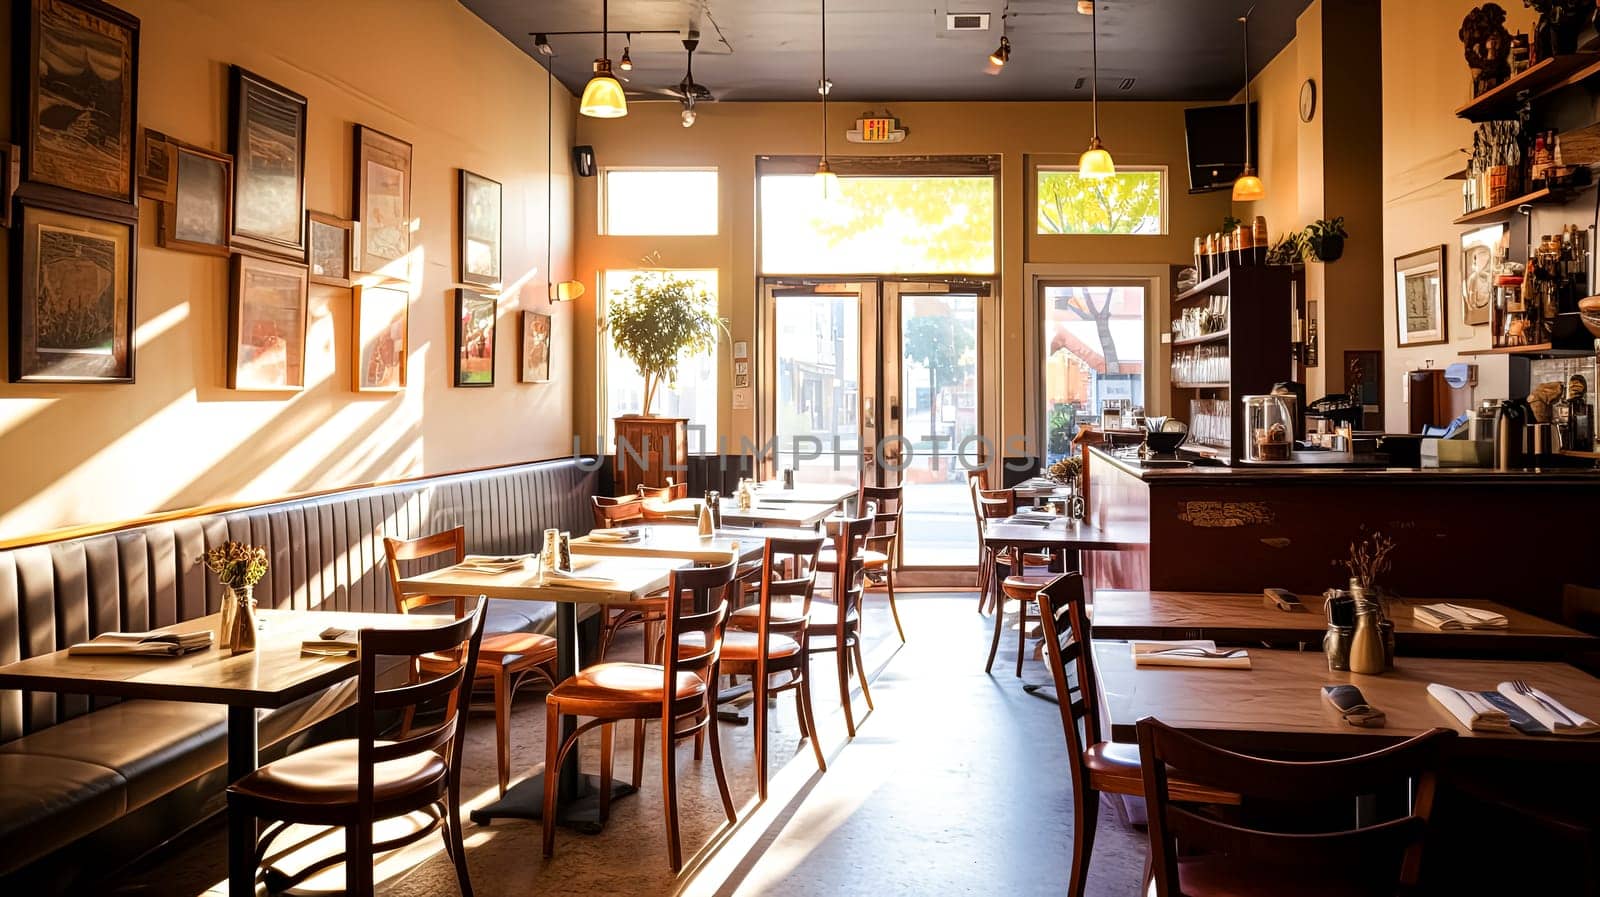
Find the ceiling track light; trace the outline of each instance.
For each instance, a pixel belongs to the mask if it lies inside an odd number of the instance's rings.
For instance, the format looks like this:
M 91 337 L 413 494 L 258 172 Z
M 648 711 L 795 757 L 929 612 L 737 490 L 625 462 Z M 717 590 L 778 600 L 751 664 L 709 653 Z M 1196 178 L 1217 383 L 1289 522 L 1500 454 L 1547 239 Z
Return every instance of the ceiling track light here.
M 1254 167 L 1251 150 L 1252 131 L 1250 117 L 1250 77 L 1248 47 L 1248 20 L 1253 10 L 1253 7 L 1237 20 L 1242 24 L 1244 32 L 1244 83 L 1245 161 L 1241 176 L 1234 182 L 1231 199 L 1236 202 L 1257 201 L 1264 198 L 1264 186 Z
M 619 118 L 627 115 L 626 99 L 623 89 L 613 73 L 608 55 L 608 0 L 602 0 L 602 56 L 595 60 L 593 68 L 594 73 L 584 90 L 580 103 L 580 114 L 595 118 Z
M 1079 14 L 1089 16 L 1095 15 L 1095 4 L 1094 0 L 1077 0 L 1076 9 Z
M 554 50 L 546 35 L 542 33 L 535 33 L 535 48 L 539 55 L 549 57 L 554 55 Z
M 625 33 L 625 39 L 626 41 L 624 49 L 619 61 L 618 68 L 622 71 L 627 72 L 631 72 L 634 66 L 630 56 L 631 46 L 631 33 Z
M 1009 60 L 1011 53 L 1011 47 L 1008 36 L 1002 35 L 998 48 L 988 56 L 990 63 L 996 67 L 1003 67 Z
M 1103 147 L 1098 130 L 1098 105 L 1097 16 L 1091 2 L 1090 7 L 1091 13 L 1092 67 L 1091 79 L 1092 101 L 1092 121 L 1093 131 L 1089 147 L 1079 158 L 1079 174 L 1080 178 L 1100 179 L 1112 177 L 1116 173 L 1113 159 L 1109 152 Z

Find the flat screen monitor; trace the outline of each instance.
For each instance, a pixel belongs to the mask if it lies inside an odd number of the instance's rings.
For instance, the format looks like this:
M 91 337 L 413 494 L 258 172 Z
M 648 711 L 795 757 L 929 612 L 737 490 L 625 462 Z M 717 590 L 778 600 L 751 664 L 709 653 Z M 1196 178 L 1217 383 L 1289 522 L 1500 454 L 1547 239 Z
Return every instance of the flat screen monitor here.
M 1244 104 L 1221 105 L 1185 109 L 1187 161 L 1191 194 L 1229 188 L 1242 172 L 1245 159 Z M 1258 129 L 1258 103 L 1251 102 L 1252 141 Z M 1253 159 L 1257 147 L 1251 146 Z

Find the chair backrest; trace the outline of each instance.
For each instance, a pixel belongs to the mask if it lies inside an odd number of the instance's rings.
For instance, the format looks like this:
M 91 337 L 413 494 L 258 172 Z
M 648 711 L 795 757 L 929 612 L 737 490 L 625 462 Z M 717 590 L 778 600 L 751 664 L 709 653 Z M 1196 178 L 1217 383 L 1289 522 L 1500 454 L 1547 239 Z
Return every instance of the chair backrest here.
M 409 540 L 384 538 L 384 546 L 391 588 L 397 611 L 404 614 L 415 608 L 435 603 L 454 602 L 456 617 L 463 616 L 465 609 L 465 596 L 434 596 L 403 593 L 400 582 L 404 578 L 400 562 L 425 559 L 448 553 L 450 563 L 460 563 L 466 555 L 465 527 L 458 526 L 451 529 Z
M 638 495 L 614 496 L 592 496 L 595 527 L 600 528 L 613 527 L 637 520 L 642 519 L 641 499 Z
M 900 529 L 903 503 L 903 485 L 877 486 L 861 485 L 857 499 L 857 512 L 866 515 L 869 502 L 877 507 L 873 517 L 871 530 L 866 540 L 865 547 L 882 552 L 893 558 Z
M 981 518 L 986 519 L 994 519 L 1012 516 L 1016 511 L 1016 497 L 1014 491 L 1009 489 L 992 490 L 984 489 L 979 489 L 976 494 L 976 498 Z
M 663 651 L 664 688 L 663 692 L 664 714 L 670 709 L 676 692 L 675 685 L 678 672 L 692 672 L 712 684 L 720 656 L 729 603 L 730 587 L 735 581 L 736 559 L 717 566 L 701 567 L 685 566 L 672 571 L 666 617 L 665 645 L 670 647 Z M 700 650 L 689 653 L 682 650 L 682 637 L 690 633 L 702 633 L 703 639 Z
M 487 599 L 479 595 L 462 616 L 427 629 L 363 629 L 358 632 L 359 658 L 357 712 L 357 801 L 369 816 L 373 806 L 374 772 L 376 764 L 434 752 L 443 757 L 449 766 L 450 787 L 459 792 L 461 760 L 465 741 L 463 726 L 470 699 L 486 615 Z M 437 723 L 403 736 L 390 735 L 380 744 L 383 727 L 401 711 L 420 708 L 441 699 L 445 702 L 445 713 Z M 389 666 L 378 661 L 383 657 L 404 657 L 414 667 L 422 655 L 430 655 L 432 677 L 392 687 L 379 687 L 380 670 Z M 451 658 L 454 666 L 439 672 L 439 658 Z
M 1084 758 L 1087 748 L 1105 740 L 1099 713 L 1099 691 L 1092 650 L 1083 576 L 1079 573 L 1064 573 L 1037 592 L 1042 639 L 1045 646 L 1045 658 L 1054 680 L 1074 789 L 1087 787 L 1087 769 Z M 1068 663 L 1074 666 L 1074 685 L 1069 688 Z
M 1138 723 L 1154 877 L 1159 897 L 1181 896 L 1176 845 L 1210 854 L 1220 854 L 1252 871 L 1282 871 L 1293 879 L 1350 885 L 1349 893 L 1391 894 L 1414 885 L 1420 868 L 1421 850 L 1434 800 L 1436 760 L 1446 740 L 1455 736 L 1455 731 L 1437 728 L 1370 754 L 1328 761 L 1296 762 L 1257 758 L 1216 747 L 1149 717 Z M 1364 826 L 1312 833 L 1255 828 L 1238 819 L 1227 821 L 1190 808 L 1174 798 L 1168 785 L 1172 776 L 1180 776 L 1185 783 L 1272 801 L 1280 806 L 1350 799 L 1414 782 L 1414 799 L 1409 815 Z
M 838 623 L 840 627 L 844 626 L 852 606 L 859 612 L 863 593 L 862 582 L 864 571 L 864 561 L 862 554 L 873 528 L 874 518 L 864 516 L 855 518 L 844 518 L 836 523 L 833 536 L 836 567 L 832 584 L 833 598 L 838 608 Z
M 638 486 L 638 497 L 642 500 L 659 500 L 668 501 L 686 498 L 688 494 L 688 483 L 678 483 L 669 477 L 665 486 L 657 487 L 642 485 Z
M 759 600 L 759 643 L 766 644 L 770 632 L 802 633 L 809 614 L 814 588 L 816 560 L 825 539 L 820 533 L 816 537 L 799 539 L 773 538 L 767 540 L 763 551 Z M 799 599 L 799 613 L 794 616 L 774 616 L 774 606 L 778 599 Z
M 970 486 L 974 486 L 978 489 L 989 489 L 989 483 L 988 470 L 986 467 L 966 468 L 965 475 L 966 479 Z

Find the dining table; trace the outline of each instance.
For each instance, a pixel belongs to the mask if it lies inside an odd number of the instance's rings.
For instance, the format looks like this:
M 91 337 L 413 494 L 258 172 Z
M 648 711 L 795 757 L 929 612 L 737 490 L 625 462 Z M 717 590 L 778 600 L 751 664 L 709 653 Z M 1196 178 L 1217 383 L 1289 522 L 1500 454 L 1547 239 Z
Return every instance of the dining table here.
M 501 572 L 487 572 L 473 567 L 473 559 L 399 580 L 400 590 L 410 594 L 449 596 L 468 594 L 506 599 L 554 602 L 556 608 L 557 682 L 565 681 L 579 672 L 578 605 L 622 605 L 638 602 L 668 587 L 673 570 L 684 563 L 676 557 L 591 556 L 573 552 L 570 576 L 541 570 L 533 555 L 521 567 Z M 557 798 L 560 825 L 588 834 L 599 833 L 604 825 L 599 812 L 599 777 L 580 775 L 578 749 L 573 749 L 559 768 Z M 470 811 L 471 820 L 482 825 L 499 818 L 541 819 L 545 771 L 515 784 L 497 802 Z M 629 782 L 612 782 L 612 800 L 632 795 L 635 789 Z M 568 738 L 579 724 L 575 716 L 562 716 L 561 738 Z
M 1319 648 L 1327 626 L 1324 595 L 1297 595 L 1302 609 L 1287 612 L 1265 603 L 1263 594 L 1120 590 L 1096 590 L 1091 622 L 1094 638 L 1173 640 L 1205 639 L 1228 644 L 1293 643 Z M 1441 600 L 1406 598 L 1391 602 L 1396 648 L 1401 654 L 1540 659 L 1571 657 L 1600 647 L 1600 639 L 1582 631 L 1493 601 L 1448 599 L 1450 603 L 1505 616 L 1508 626 L 1496 629 L 1440 630 L 1417 622 L 1411 608 Z
M 304 641 L 317 638 L 324 629 L 423 629 L 441 625 L 446 619 L 434 615 L 262 609 L 258 613 L 257 648 L 239 654 L 219 647 L 178 656 L 70 655 L 65 649 L 0 666 L 0 688 L 137 699 L 225 705 L 226 711 L 227 780 L 232 784 L 255 770 L 259 764 L 258 710 L 280 708 L 357 675 L 360 666 L 355 655 L 306 654 L 301 649 Z M 256 893 L 255 818 L 230 812 L 227 819 L 228 894 L 232 897 L 252 897 Z M 182 633 L 217 629 L 220 615 L 212 614 L 165 627 L 156 631 Z
M 858 488 L 857 484 L 802 482 L 797 482 L 791 487 L 787 487 L 779 480 L 764 480 L 755 484 L 755 493 L 758 500 L 770 503 L 806 503 L 831 504 L 844 511 L 856 499 Z
M 838 511 L 837 503 L 788 501 L 777 501 L 758 498 L 748 510 L 740 510 L 732 497 L 725 497 L 721 503 L 720 515 L 723 525 L 759 527 L 814 528 Z M 697 498 L 647 499 L 640 504 L 647 521 L 653 519 L 692 519 L 698 516 L 702 500 Z
M 771 527 L 753 528 L 726 526 L 715 530 L 710 537 L 701 536 L 697 528 L 678 524 L 639 524 L 625 528 L 637 534 L 635 538 L 625 540 L 591 534 L 573 538 L 570 542 L 572 553 L 592 556 L 674 558 L 701 563 L 721 562 L 737 547 L 741 563 L 759 559 L 768 540 L 773 538 L 808 539 L 821 535 L 813 529 Z
M 1323 653 L 1250 648 L 1248 669 L 1183 666 L 1135 666 L 1129 642 L 1097 640 L 1093 644 L 1099 682 L 1115 742 L 1135 742 L 1137 720 L 1150 716 L 1222 747 L 1254 754 L 1350 755 L 1374 750 L 1437 727 L 1452 729 L 1460 736 L 1448 747 L 1453 756 L 1494 759 L 1592 763 L 1600 761 L 1600 737 L 1540 735 L 1471 731 L 1428 695 L 1426 688 L 1432 682 L 1467 690 L 1492 691 L 1502 682 L 1521 680 L 1532 684 L 1577 713 L 1600 718 L 1600 680 L 1570 665 L 1554 661 L 1397 657 L 1394 669 L 1374 676 L 1330 671 Z M 1359 687 L 1367 702 L 1387 716 L 1382 729 L 1351 726 L 1321 694 L 1323 685 L 1350 684 Z

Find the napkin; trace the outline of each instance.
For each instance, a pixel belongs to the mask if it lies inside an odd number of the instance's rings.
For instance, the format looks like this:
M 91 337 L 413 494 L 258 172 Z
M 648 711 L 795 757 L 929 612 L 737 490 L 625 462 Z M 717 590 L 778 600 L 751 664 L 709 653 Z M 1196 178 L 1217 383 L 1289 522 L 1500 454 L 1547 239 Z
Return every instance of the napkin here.
M 469 556 L 460 563 L 457 568 L 464 571 L 491 574 L 504 573 L 522 569 L 530 557 L 525 555 L 496 557 L 480 556 Z
M 1503 629 L 1508 627 L 1509 621 L 1504 615 L 1490 611 L 1451 603 L 1437 603 L 1413 607 L 1413 615 L 1418 622 L 1438 630 L 1460 630 Z
M 1136 641 L 1131 643 L 1132 656 L 1136 666 L 1173 666 L 1219 668 L 1251 669 L 1249 654 L 1244 649 L 1219 649 L 1213 640 L 1190 640 L 1186 641 Z
M 1525 695 L 1517 692 L 1508 681 L 1498 684 L 1497 692 L 1549 730 L 1551 734 L 1566 736 L 1585 736 L 1600 733 L 1600 724 L 1570 709 L 1536 687 L 1531 687 L 1532 695 Z
M 641 534 L 637 529 L 629 528 L 601 528 L 592 530 L 589 534 L 589 540 L 596 542 L 616 543 L 637 541 L 641 538 Z
M 1471 731 L 1484 732 L 1514 732 L 1510 717 L 1505 711 L 1496 707 L 1482 694 L 1478 692 L 1459 689 L 1433 682 L 1427 688 L 1428 694 L 1458 721 Z
M 555 584 L 577 587 L 599 588 L 603 589 L 614 587 L 618 581 L 612 578 L 590 575 L 583 575 L 565 571 L 551 569 L 543 572 L 547 580 L 553 580 Z

